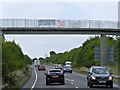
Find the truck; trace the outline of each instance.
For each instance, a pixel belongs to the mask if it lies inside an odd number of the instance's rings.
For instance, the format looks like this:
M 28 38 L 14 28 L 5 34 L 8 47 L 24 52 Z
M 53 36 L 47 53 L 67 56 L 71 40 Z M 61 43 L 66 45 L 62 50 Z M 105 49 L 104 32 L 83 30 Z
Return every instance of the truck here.
M 36 67 L 40 66 L 40 59 L 39 61 L 38 59 L 34 61 L 35 68 Z
M 67 66 L 71 66 L 71 62 L 70 61 L 66 61 L 65 64 Z

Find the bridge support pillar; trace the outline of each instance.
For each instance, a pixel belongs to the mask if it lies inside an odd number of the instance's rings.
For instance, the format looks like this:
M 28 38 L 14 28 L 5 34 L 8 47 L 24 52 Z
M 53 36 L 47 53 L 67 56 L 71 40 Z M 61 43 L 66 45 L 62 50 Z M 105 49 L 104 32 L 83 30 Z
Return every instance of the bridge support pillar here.
M 108 57 L 107 59 L 108 54 L 108 50 L 106 40 L 106 35 L 105 34 L 101 34 L 100 47 L 100 62 L 101 66 L 108 66 Z

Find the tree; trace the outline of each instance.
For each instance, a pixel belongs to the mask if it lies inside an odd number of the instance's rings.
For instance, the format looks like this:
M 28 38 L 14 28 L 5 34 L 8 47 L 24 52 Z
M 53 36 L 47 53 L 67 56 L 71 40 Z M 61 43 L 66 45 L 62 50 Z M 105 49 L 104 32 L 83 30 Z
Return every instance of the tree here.
M 33 61 L 37 60 L 37 58 L 33 58 L 32 61 L 35 62 Z
M 50 51 L 50 56 L 51 56 L 57 53 L 54 52 L 56 51 Z
M 2 71 L 3 81 L 6 83 L 10 84 L 13 83 L 15 84 L 14 76 L 15 76 L 14 72 L 18 70 L 22 70 L 24 71 L 26 69 L 27 65 L 31 63 L 31 60 L 28 55 L 24 55 L 22 51 L 20 46 L 15 43 L 15 41 L 11 41 L 13 42 L 3 40 L 2 43 L 2 68 L 3 66 Z

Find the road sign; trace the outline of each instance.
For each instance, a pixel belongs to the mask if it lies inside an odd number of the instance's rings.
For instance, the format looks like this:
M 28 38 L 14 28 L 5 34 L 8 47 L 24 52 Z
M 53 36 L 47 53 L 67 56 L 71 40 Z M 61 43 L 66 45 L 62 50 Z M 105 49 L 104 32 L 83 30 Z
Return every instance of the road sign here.
M 100 61 L 100 47 L 94 47 L 94 61 Z M 109 62 L 113 62 L 114 60 L 114 48 L 108 48 L 108 60 Z
M 94 50 L 94 61 L 100 61 L 100 48 L 99 47 L 95 47 Z
M 108 60 L 111 61 L 109 62 L 114 61 L 114 48 L 108 48 Z

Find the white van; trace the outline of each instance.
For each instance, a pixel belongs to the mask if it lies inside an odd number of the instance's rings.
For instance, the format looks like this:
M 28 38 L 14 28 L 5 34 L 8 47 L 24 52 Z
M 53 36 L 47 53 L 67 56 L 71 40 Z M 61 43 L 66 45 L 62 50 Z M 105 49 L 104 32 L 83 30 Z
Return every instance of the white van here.
M 70 61 L 66 61 L 65 64 L 67 66 L 71 66 L 71 62 Z
M 39 66 L 40 64 L 40 60 L 35 60 L 34 63 L 35 67 Z

